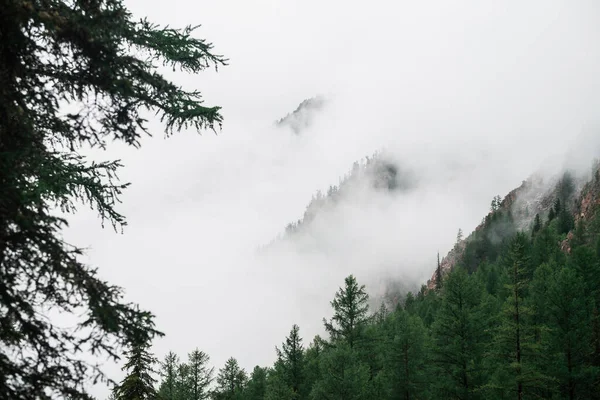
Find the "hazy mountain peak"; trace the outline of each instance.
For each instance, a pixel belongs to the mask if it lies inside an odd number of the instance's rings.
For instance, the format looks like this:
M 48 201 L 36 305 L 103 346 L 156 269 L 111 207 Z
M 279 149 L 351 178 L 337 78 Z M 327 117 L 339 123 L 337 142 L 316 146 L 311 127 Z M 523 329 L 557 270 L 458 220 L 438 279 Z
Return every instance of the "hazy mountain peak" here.
M 284 117 L 280 119 L 276 122 L 276 125 L 281 127 L 286 126 L 292 129 L 295 134 L 298 134 L 302 131 L 310 126 L 315 115 L 317 113 L 321 110 L 326 103 L 325 98 L 319 95 L 302 101 L 299 105 L 293 112 L 289 113 Z

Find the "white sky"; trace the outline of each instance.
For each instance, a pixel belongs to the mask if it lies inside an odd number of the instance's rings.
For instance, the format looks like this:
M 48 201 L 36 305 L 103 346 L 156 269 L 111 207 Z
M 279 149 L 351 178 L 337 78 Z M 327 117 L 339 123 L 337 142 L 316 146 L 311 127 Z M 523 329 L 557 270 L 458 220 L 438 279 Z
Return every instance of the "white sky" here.
M 184 132 L 164 141 L 160 123 L 150 124 L 155 137 L 144 140 L 141 151 L 114 144 L 102 157 L 124 159 L 123 180 L 133 182 L 120 208 L 130 222 L 123 235 L 101 227 L 94 214 L 85 210 L 73 217 L 66 238 L 79 246 L 90 247 L 87 259 L 106 279 L 127 289 L 127 298 L 154 312 L 166 338 L 156 341 L 155 352 L 161 359 L 169 349 L 184 357 L 197 346 L 208 353 L 217 369 L 232 355 L 248 370 L 274 361 L 274 349 L 297 322 L 307 344 L 321 329 L 321 318 L 330 316 L 329 302 L 347 274 L 354 273 L 375 292 L 383 276 L 405 277 L 412 285 L 431 277 L 438 249 L 443 255 L 453 244 L 459 226 L 468 234 L 483 217 L 494 194 L 504 195 L 545 162 L 560 163 L 580 132 L 597 138 L 600 107 L 600 4 L 596 1 L 389 1 L 265 0 L 155 1 L 127 1 L 134 15 L 176 27 L 203 24 L 196 34 L 214 43 L 216 51 L 230 58 L 230 66 L 193 76 L 167 73 L 186 87 L 202 89 L 208 105 L 221 104 L 226 123 L 221 134 Z M 299 219 L 315 190 L 324 190 L 350 169 L 353 162 L 384 147 L 419 175 L 419 187 L 409 195 L 391 199 L 371 192 L 359 193 L 316 225 L 313 233 L 321 245 L 301 251 L 301 243 L 292 243 L 258 259 L 253 249 L 272 240 L 289 222 Z M 297 137 L 287 130 L 275 130 L 271 123 L 317 93 L 331 99 L 310 130 Z M 569 154 L 586 166 L 594 148 L 589 140 Z M 122 376 L 114 365 L 105 369 L 119 380 Z M 101 399 L 108 393 L 102 386 L 94 391 Z

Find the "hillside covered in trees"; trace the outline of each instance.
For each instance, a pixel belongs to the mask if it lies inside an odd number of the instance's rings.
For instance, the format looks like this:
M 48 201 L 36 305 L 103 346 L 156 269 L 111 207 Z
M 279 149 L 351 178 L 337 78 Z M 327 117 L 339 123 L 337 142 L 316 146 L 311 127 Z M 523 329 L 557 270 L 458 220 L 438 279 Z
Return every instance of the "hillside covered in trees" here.
M 184 358 L 170 352 L 160 363 L 149 355 L 136 366 L 126 366 L 127 376 L 120 385 L 143 381 L 138 376 L 154 369 L 161 374 L 153 389 L 160 400 L 225 399 L 230 400 L 347 399 L 599 399 L 600 392 L 600 171 L 595 163 L 591 180 L 583 183 L 567 172 L 545 193 L 525 199 L 527 183 L 504 198 L 494 197 L 490 212 L 475 231 L 465 239 L 459 238 L 443 268 L 440 261 L 429 284 L 416 293 L 407 293 L 392 308 L 383 304 L 377 309 L 370 309 L 367 291 L 352 275 L 347 277 L 331 300 L 331 315 L 323 319 L 326 337 L 303 338 L 301 327 L 293 325 L 288 336 L 275 348 L 276 362 L 269 366 L 257 366 L 251 371 L 244 371 L 233 356 L 216 372 L 210 365 L 209 356 L 197 349 Z

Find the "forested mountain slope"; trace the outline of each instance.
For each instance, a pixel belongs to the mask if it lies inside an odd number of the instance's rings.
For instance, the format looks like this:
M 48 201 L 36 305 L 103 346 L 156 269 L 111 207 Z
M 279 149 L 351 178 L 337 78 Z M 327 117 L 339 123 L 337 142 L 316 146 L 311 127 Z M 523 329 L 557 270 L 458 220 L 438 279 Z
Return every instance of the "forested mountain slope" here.
M 489 256 L 488 249 L 494 241 L 501 241 L 518 231 L 537 230 L 544 220 L 557 220 L 557 227 L 561 237 L 560 248 L 566 252 L 571 252 L 571 244 L 574 238 L 578 224 L 588 223 L 595 219 L 600 202 L 600 183 L 598 162 L 594 162 L 591 176 L 578 177 L 568 171 L 557 177 L 544 179 L 538 175 L 531 177 L 509 193 L 502 199 L 498 197 L 493 199 L 489 213 L 468 237 L 458 239 L 453 249 L 442 259 L 438 268 L 427 283 L 429 289 L 435 287 L 437 278 L 451 270 L 457 263 L 462 262 L 472 270 Z
M 549 180 L 532 177 L 502 199 L 498 196 L 493 199 L 490 212 L 473 232 L 464 239 L 459 237 L 455 247 L 441 262 L 429 283 L 416 293 L 405 293 L 390 310 L 384 305 L 372 310 L 366 288 L 352 275 L 347 277 L 331 301 L 331 315 L 323 319 L 325 337 L 317 336 L 310 341 L 302 338 L 300 326 L 293 325 L 289 334 L 275 350 L 276 362 L 270 366 L 256 366 L 251 373 L 246 372 L 233 357 L 214 375 L 207 355 L 198 351 L 191 352 L 186 363 L 171 352 L 161 365 L 162 377 L 159 390 L 164 400 L 201 398 L 251 400 L 300 399 L 370 400 L 393 399 L 600 399 L 600 170 L 595 163 L 591 177 L 579 178 L 568 172 Z M 329 205 L 346 185 L 342 184 L 321 200 Z M 372 161 L 357 169 L 364 172 L 376 164 Z M 293 226 L 292 234 L 302 227 L 309 219 Z M 394 190 L 392 186 L 382 185 L 383 190 Z
M 327 337 L 315 337 L 307 346 L 297 325 L 275 350 L 276 361 L 271 367 L 256 366 L 249 375 L 233 357 L 219 370 L 214 387 L 202 386 L 203 393 L 213 399 L 261 400 L 288 399 L 380 400 L 385 399 L 600 399 L 600 171 L 596 168 L 590 181 L 579 180 L 567 173 L 547 185 L 531 179 L 502 199 L 495 197 L 492 209 L 473 233 L 459 242 L 442 264 L 444 269 L 417 293 L 408 293 L 390 310 L 383 306 L 375 310 L 370 309 L 368 292 L 352 275 L 347 277 L 332 300 L 331 318 L 322 319 Z M 163 377 L 160 387 L 164 399 L 197 399 L 189 391 L 196 383 L 214 379 L 212 371 L 197 362 L 197 352 L 192 352 L 188 362 L 180 362 L 176 355 L 169 354 L 162 365 Z M 190 373 L 193 369 L 205 372 L 194 377 Z

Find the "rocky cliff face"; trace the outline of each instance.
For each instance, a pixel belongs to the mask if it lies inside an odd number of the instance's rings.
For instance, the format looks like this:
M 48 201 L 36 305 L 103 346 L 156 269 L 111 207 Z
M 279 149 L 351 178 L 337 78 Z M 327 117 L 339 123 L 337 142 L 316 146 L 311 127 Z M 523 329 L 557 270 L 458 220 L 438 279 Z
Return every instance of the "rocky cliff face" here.
M 576 227 L 579 222 L 592 220 L 600 210 L 600 167 L 594 163 L 591 179 L 581 178 L 577 179 L 566 173 L 562 176 L 545 180 L 538 175 L 530 177 L 517 188 L 507 194 L 496 209 L 490 212 L 468 237 L 458 242 L 455 247 L 440 261 L 442 276 L 448 273 L 462 260 L 467 243 L 479 232 L 483 230 L 488 219 L 492 218 L 495 213 L 509 213 L 513 219 L 518 231 L 531 230 L 536 213 L 545 220 L 558 199 L 562 199 L 573 217 Z M 574 230 L 571 230 L 560 244 L 563 251 L 570 252 L 571 248 L 569 243 L 574 239 Z M 436 271 L 434 271 L 431 279 L 427 280 L 427 288 L 430 290 L 436 287 Z

